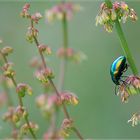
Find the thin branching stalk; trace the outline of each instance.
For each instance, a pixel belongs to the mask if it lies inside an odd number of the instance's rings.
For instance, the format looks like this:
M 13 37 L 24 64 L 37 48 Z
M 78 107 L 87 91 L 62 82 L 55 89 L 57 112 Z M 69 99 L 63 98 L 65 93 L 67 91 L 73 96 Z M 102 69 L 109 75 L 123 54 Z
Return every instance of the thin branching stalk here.
M 41 58 L 44 69 L 48 68 L 47 67 L 44 56 L 43 55 L 42 51 L 40 51 L 39 46 L 40 44 L 36 36 L 33 35 L 33 38 L 39 53 Z M 48 78 L 49 81 L 57 96 L 60 98 L 60 94 L 55 85 L 52 79 L 50 78 Z M 66 108 L 66 106 L 63 102 L 62 106 L 64 114 L 67 119 L 70 119 L 70 116 Z M 83 140 L 83 138 L 78 129 L 77 130 L 75 126 L 73 130 L 77 136 L 80 140 Z M 31 20 L 31 27 L 34 28 L 34 23 L 32 19 Z
M 32 129 L 29 122 L 28 116 L 26 114 L 25 119 L 25 121 L 27 124 L 29 128 L 29 130 L 32 136 L 35 140 L 37 139 L 35 134 Z M 22 97 L 18 94 L 19 105 L 22 107 L 25 106 L 23 104 Z M 17 87 L 17 83 L 14 77 L 11 77 L 12 82 L 15 87 L 16 89 Z M 0 50 L 0 53 L 2 56 L 6 64 L 8 64 L 8 61 L 5 55 L 4 56 Z
M 65 54 L 60 63 L 60 67 L 59 82 L 58 88 L 61 92 L 63 90 L 64 86 L 65 75 L 66 71 L 67 63 L 67 58 L 66 54 Z M 68 23 L 66 18 L 66 14 L 64 11 L 63 15 L 64 14 L 62 22 L 62 26 L 63 36 L 63 48 L 65 51 L 66 52 L 67 47 L 68 49 Z
M 121 45 L 125 55 L 126 55 L 128 61 L 131 69 L 134 75 L 138 75 L 138 70 L 136 66 L 132 55 L 130 50 L 128 46 L 128 44 L 123 31 L 119 21 L 120 20 L 116 19 L 115 25 L 117 33 L 121 43 Z M 105 0 L 105 1 L 109 8 L 113 7 L 112 6 L 112 4 L 111 0 Z
M 9 95 L 9 91 L 10 92 L 5 80 L 3 82 L 2 80 L 2 85 L 6 95 L 7 99 L 7 106 L 8 108 L 13 106 L 13 102 L 11 96 Z M 13 130 L 17 130 L 17 128 L 15 124 L 16 123 L 11 122 L 11 127 L 12 125 Z M 2 67 L 2 66 L 1 65 L 1 67 Z

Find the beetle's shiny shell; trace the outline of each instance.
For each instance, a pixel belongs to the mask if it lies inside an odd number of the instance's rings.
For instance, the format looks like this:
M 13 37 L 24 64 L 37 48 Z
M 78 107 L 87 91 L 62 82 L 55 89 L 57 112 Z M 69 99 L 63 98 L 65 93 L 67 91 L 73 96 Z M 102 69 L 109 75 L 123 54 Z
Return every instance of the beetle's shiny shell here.
M 119 82 L 119 81 L 123 73 L 123 72 L 125 69 L 127 65 L 126 62 L 126 57 L 125 56 L 121 56 L 117 58 L 112 64 L 110 70 L 111 77 L 113 82 L 117 85 L 121 84 Z

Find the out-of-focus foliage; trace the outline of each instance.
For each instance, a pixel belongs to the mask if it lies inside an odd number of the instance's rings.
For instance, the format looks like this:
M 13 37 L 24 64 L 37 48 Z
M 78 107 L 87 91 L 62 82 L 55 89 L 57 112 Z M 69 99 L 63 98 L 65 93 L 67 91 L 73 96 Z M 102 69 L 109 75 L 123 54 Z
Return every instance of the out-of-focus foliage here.
M 74 16 L 72 21 L 69 22 L 69 46 L 76 50 L 80 50 L 87 55 L 88 59 L 81 64 L 77 65 L 70 63 L 67 70 L 66 82 L 65 85 L 66 89 L 71 90 L 78 95 L 79 101 L 78 106 L 68 108 L 71 114 L 76 121 L 76 125 L 79 127 L 85 138 L 140 138 L 139 125 L 133 128 L 126 122 L 131 116 L 133 112 L 140 109 L 140 97 L 138 96 L 130 99 L 128 104 L 122 104 L 119 98 L 114 95 L 114 85 L 111 80 L 109 72 L 112 61 L 117 57 L 123 53 L 119 46 L 120 44 L 117 36 L 114 32 L 110 34 L 106 34 L 102 28 L 95 26 L 95 19 L 100 2 L 94 1 L 76 1 L 83 7 L 82 11 Z M 40 138 L 47 129 L 49 124 L 47 123 L 41 115 L 40 111 L 36 108 L 35 99 L 38 95 L 44 92 L 41 88 L 39 83 L 33 76 L 33 70 L 29 66 L 29 61 L 32 57 L 38 55 L 34 44 L 29 44 L 24 37 L 26 32 L 26 26 L 28 21 L 21 19 L 19 14 L 24 3 L 24 2 L 5 2 L 0 1 L 0 37 L 4 40 L 4 44 L 14 47 L 14 53 L 8 57 L 16 64 L 14 65 L 19 82 L 23 81 L 27 81 L 32 88 L 34 93 L 32 97 L 25 95 L 24 102 L 30 113 L 30 118 L 40 126 L 37 134 Z M 44 18 L 43 17 L 38 26 L 40 33 L 39 39 L 46 44 L 52 47 L 52 54 L 47 63 L 52 66 L 55 74 L 55 81 L 57 85 L 59 60 L 55 54 L 55 53 L 62 44 L 61 22 L 56 22 L 51 25 L 47 25 Z M 140 70 L 140 46 L 139 48 L 140 40 L 140 27 L 139 29 L 140 22 L 139 20 L 134 24 L 127 22 L 123 27 L 129 45 L 137 65 Z M 40 2 L 31 2 L 32 7 L 31 12 L 38 11 L 43 15 L 45 14 L 45 10 L 56 4 L 57 2 L 47 0 Z M 9 134 L 11 129 L 8 124 L 0 120 L 0 138 L 4 138 Z M 133 1 L 125 1 L 136 10 L 138 17 L 140 17 L 139 1 L 131 2 Z M 11 90 L 10 92 L 15 103 L 17 106 L 17 97 L 14 90 Z M 6 111 L 6 107 L 0 110 L 0 117 Z M 63 114 L 59 113 L 58 121 L 61 119 Z M 131 70 L 127 72 L 131 74 Z M 0 89 L 2 92 L 2 86 Z

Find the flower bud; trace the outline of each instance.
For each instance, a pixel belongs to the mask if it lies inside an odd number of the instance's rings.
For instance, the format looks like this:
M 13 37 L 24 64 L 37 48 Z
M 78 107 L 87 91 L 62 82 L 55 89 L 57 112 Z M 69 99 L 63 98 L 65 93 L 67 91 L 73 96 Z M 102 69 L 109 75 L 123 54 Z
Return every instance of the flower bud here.
M 54 77 L 52 70 L 49 68 L 45 68 L 47 69 L 37 70 L 35 73 L 35 75 L 37 79 L 43 83 L 44 83 L 44 84 L 49 82 L 49 79 L 55 78 Z
M 15 75 L 15 71 L 12 69 L 13 65 L 13 63 L 9 62 L 3 65 L 5 66 L 2 67 L 4 71 L 4 76 L 8 77 L 9 78 L 13 77 Z
M 29 122 L 29 126 L 27 123 L 23 125 L 22 125 L 21 129 L 21 133 L 26 134 L 28 134 L 30 127 L 33 131 L 37 131 L 39 127 L 38 126 L 38 125 L 32 122 Z
M 69 119 L 64 119 L 61 127 L 60 134 L 60 135 L 64 137 L 68 137 L 69 136 L 71 131 L 73 127 L 73 120 Z
M 16 92 L 22 97 L 24 97 L 26 92 L 30 95 L 32 95 L 32 89 L 29 85 L 22 83 L 21 83 L 17 85 Z
M 39 51 L 42 52 L 46 52 L 46 54 L 50 55 L 51 53 L 51 48 L 46 45 L 42 44 L 37 47 L 39 47 Z
M 27 3 L 23 6 L 22 10 L 21 15 L 20 13 L 21 17 L 25 18 L 25 17 L 29 18 L 30 16 L 30 14 L 28 13 L 30 6 L 30 5 L 31 4 Z
M 8 46 L 5 47 L 1 49 L 2 54 L 6 56 L 11 53 L 13 52 L 13 48 L 12 48 Z
M 38 22 L 42 17 L 42 15 L 38 12 L 34 14 L 31 16 L 31 18 L 35 23 L 39 23 Z
M 79 101 L 78 100 L 77 96 L 70 92 L 63 92 L 59 95 L 61 96 L 61 100 L 62 102 L 74 105 L 77 105 Z

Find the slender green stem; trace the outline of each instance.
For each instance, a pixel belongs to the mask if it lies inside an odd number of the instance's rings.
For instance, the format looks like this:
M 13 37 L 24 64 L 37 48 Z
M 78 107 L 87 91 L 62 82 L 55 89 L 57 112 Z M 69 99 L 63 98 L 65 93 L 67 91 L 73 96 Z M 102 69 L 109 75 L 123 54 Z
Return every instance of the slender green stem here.
M 39 46 L 40 44 L 37 38 L 35 37 L 37 36 L 33 36 L 34 40 L 35 43 L 41 58 L 44 69 L 48 68 L 47 67 L 45 60 L 45 59 L 42 52 L 39 50 Z M 51 78 L 48 78 L 48 79 L 56 94 L 60 99 L 60 94 L 53 81 Z M 65 104 L 63 102 L 62 106 L 64 114 L 67 119 L 70 119 L 71 118 L 68 112 Z M 75 127 L 74 126 L 75 130 L 74 128 L 73 130 L 77 136 L 80 140 L 84 140 L 84 139 L 77 128 Z M 31 19 L 31 27 L 34 28 L 33 22 Z
M 67 63 L 67 58 L 66 54 L 65 54 L 60 63 L 60 70 L 59 79 L 58 88 L 61 92 L 63 90 L 64 86 L 65 75 L 66 71 Z M 67 47 L 68 49 L 68 28 L 66 16 L 66 14 L 64 11 L 63 16 L 64 14 L 63 18 L 64 17 L 62 21 L 62 25 L 63 37 L 63 48 L 65 51 L 66 52 Z
M 26 115 L 25 120 L 29 128 L 29 130 L 32 136 L 35 140 L 37 139 L 36 136 L 33 131 L 31 127 L 27 116 Z M 22 108 L 24 106 L 23 103 L 22 98 L 18 93 L 19 104 Z M 15 81 L 14 77 L 11 77 L 11 79 L 16 89 L 17 85 L 16 80 Z M 6 64 L 8 63 L 8 61 L 6 57 L 5 58 L 5 54 L 4 56 L 0 50 L 0 53 L 2 56 Z
M 131 52 L 129 48 L 125 37 L 122 29 L 120 24 L 118 20 L 116 20 L 115 27 L 116 25 L 116 30 L 118 34 L 122 47 L 123 50 L 125 55 L 126 55 L 128 61 L 132 71 L 134 75 L 138 75 L 138 71 L 133 58 Z
M 116 30 L 121 43 L 121 45 L 125 55 L 126 56 L 131 69 L 134 75 L 138 75 L 138 70 L 136 66 L 130 50 L 128 46 L 128 44 L 123 31 L 119 21 L 118 18 L 115 23 Z M 113 7 L 112 6 L 112 4 L 111 0 L 105 0 L 105 1 L 109 8 Z
M 105 0 L 105 2 L 108 6 L 110 9 L 112 6 L 112 2 L 109 0 Z

